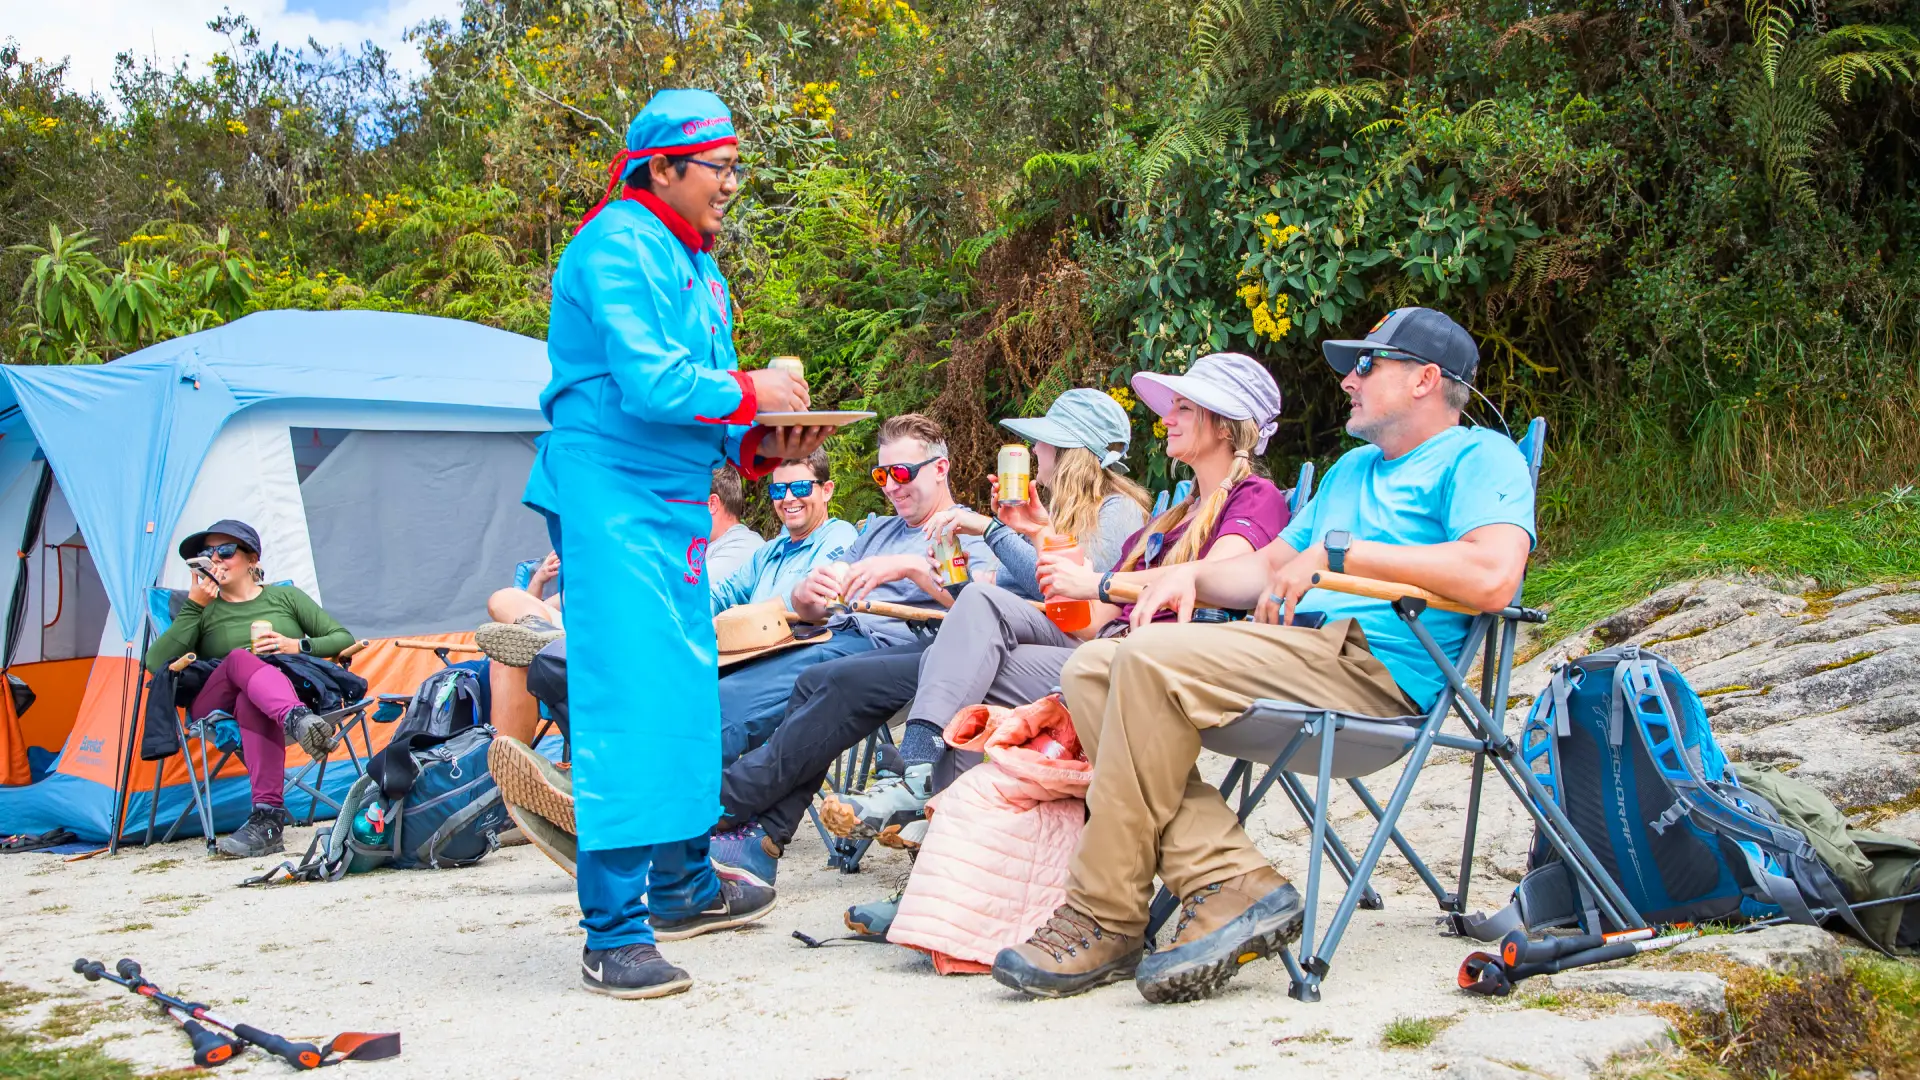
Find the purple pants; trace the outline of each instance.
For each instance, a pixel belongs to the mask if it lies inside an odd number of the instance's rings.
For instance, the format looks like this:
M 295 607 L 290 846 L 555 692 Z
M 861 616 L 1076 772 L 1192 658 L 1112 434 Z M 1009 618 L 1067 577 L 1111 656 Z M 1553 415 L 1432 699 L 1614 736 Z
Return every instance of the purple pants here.
M 241 731 L 244 763 L 248 771 L 253 806 L 284 807 L 285 737 L 282 723 L 287 713 L 301 703 L 287 675 L 244 648 L 234 649 L 215 667 L 189 709 L 190 718 L 201 719 L 216 709 L 233 714 Z

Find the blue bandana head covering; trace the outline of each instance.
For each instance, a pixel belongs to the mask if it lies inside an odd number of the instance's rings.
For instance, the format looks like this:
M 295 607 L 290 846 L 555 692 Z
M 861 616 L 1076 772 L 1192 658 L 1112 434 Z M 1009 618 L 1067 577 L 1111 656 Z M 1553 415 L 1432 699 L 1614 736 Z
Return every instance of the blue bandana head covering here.
M 688 155 L 739 142 L 729 110 L 719 97 L 709 91 L 692 89 L 670 89 L 657 92 L 631 122 L 626 133 L 625 148 L 615 156 L 609 167 L 609 181 L 604 198 L 583 217 L 582 228 L 611 200 L 620 183 L 637 168 L 644 168 L 654 155 Z
M 653 156 L 661 154 L 686 155 L 738 142 L 730 112 L 721 99 L 709 91 L 693 89 L 670 89 L 657 92 L 628 126 L 625 142 L 629 169 L 641 167 Z

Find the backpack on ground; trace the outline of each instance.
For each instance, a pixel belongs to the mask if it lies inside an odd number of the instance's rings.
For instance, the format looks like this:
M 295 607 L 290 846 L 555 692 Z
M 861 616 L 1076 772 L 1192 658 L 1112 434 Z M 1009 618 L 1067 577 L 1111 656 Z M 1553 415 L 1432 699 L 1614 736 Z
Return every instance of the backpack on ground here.
M 1812 925 L 1837 917 L 1864 940 L 1876 942 L 1862 927 L 1824 854 L 1768 800 L 1742 785 L 1714 738 L 1699 697 L 1668 660 L 1636 646 L 1623 646 L 1590 654 L 1560 666 L 1535 702 L 1520 738 L 1521 757 L 1647 924 L 1780 918 Z M 1537 833 L 1526 874 L 1509 909 L 1491 918 L 1461 920 L 1470 935 L 1578 924 L 1589 933 L 1603 932 L 1597 906 Z M 1861 867 L 1834 847 L 1844 878 Z
M 486 722 L 485 697 L 481 678 L 473 668 L 463 664 L 445 667 L 431 675 L 420 684 L 393 732 L 393 740 L 398 743 L 416 732 L 442 738 Z
M 482 723 L 443 737 L 419 732 L 397 738 L 371 760 L 366 774 L 351 785 L 329 830 L 318 832 L 300 864 L 285 863 L 271 872 L 242 884 L 264 884 L 284 872 L 291 880 L 330 881 L 382 866 L 403 869 L 464 867 L 479 862 L 498 847 L 500 834 L 510 827 L 503 800 L 488 768 L 488 754 L 495 732 Z M 377 831 L 368 830 L 361 816 L 370 809 L 377 809 L 381 825 Z

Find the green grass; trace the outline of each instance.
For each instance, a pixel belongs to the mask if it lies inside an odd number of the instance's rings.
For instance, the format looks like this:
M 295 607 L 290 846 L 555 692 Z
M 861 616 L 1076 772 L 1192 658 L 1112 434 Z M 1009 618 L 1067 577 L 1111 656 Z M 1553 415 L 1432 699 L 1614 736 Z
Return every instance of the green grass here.
M 1439 1033 L 1454 1022 L 1452 1017 L 1430 1017 L 1426 1018 L 1400 1017 L 1387 1024 L 1381 1035 L 1381 1046 L 1391 1049 L 1422 1049 L 1431 1044 Z
M 175 1080 L 208 1075 L 201 1069 L 184 1069 L 152 1074 L 139 1073 L 129 1064 L 107 1055 L 97 1041 L 74 1047 L 48 1048 L 31 1035 L 9 1026 L 5 1021 L 11 1014 L 46 997 L 44 993 L 13 984 L 0 982 L 0 1077 L 21 1080 Z M 72 1011 L 85 1006 L 56 1006 L 56 1015 L 62 1009 Z
M 1666 585 L 1696 577 L 1747 572 L 1815 579 L 1822 589 L 1836 591 L 1872 582 L 1920 579 L 1920 491 L 1909 488 L 1819 511 L 1773 515 L 1735 514 L 1631 529 L 1626 523 L 1535 566 L 1528 577 L 1528 604 L 1552 609 L 1547 638 L 1555 639 L 1615 612 Z

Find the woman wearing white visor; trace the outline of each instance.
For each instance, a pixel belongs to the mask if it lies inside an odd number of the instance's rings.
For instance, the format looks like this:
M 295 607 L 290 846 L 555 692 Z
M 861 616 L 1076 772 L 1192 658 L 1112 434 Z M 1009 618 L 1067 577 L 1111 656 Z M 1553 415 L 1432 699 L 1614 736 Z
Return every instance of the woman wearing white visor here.
M 1126 633 L 1131 606 L 1108 602 L 1100 588 L 1113 571 L 1147 569 L 1182 562 L 1230 558 L 1256 550 L 1275 538 L 1288 521 L 1285 496 L 1255 469 L 1255 458 L 1275 429 L 1281 405 L 1279 388 L 1260 363 L 1241 354 L 1214 354 L 1197 361 L 1185 376 L 1138 373 L 1131 382 L 1135 391 L 1166 423 L 1166 454 L 1194 470 L 1195 495 L 1176 504 L 1120 544 L 1118 563 L 1105 562 L 1081 539 L 1087 563 L 1042 555 L 1037 572 L 1045 596 L 1090 601 L 1091 618 L 1085 628 L 1069 634 L 1052 623 L 1040 610 L 1002 587 L 967 586 L 922 658 L 920 681 L 900 747 L 907 774 L 858 797 L 829 796 L 821 808 L 828 829 L 843 836 L 874 836 L 890 846 L 913 847 L 924 830 L 924 802 L 954 770 L 936 765 L 945 759 L 940 734 L 961 708 L 981 702 L 1014 706 L 1038 699 L 1058 685 L 1059 672 L 1074 649 L 1089 639 Z M 1007 427 L 1045 442 L 1062 434 L 1045 424 L 1055 412 L 1044 418 L 1003 422 Z M 1061 519 L 1059 488 L 1054 488 L 1054 516 Z M 1013 525 L 1012 508 L 1002 508 L 1002 520 Z

